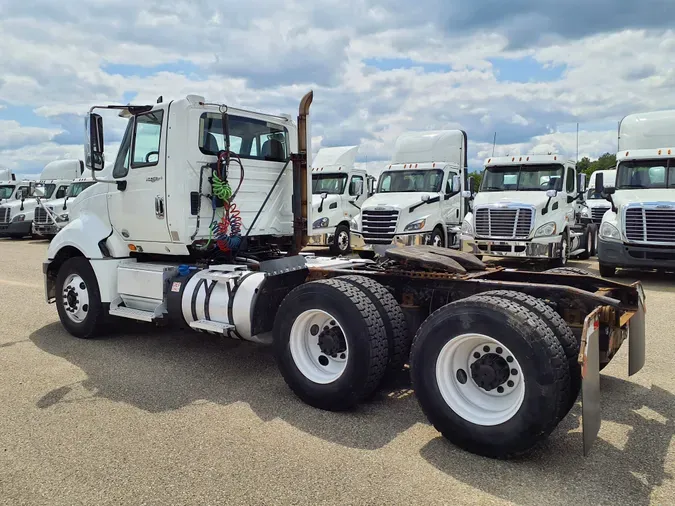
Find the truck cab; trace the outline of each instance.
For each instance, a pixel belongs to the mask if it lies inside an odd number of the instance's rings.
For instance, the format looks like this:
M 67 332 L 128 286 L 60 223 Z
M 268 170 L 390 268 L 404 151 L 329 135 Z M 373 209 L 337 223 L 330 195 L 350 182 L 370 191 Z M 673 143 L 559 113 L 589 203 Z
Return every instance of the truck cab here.
M 350 223 L 353 217 L 360 213 L 361 207 L 369 195 L 368 189 L 372 187 L 372 177 L 363 169 L 358 169 L 354 167 L 358 146 L 321 148 L 312 163 L 312 205 L 316 218 L 313 224 L 309 242 L 310 246 L 329 246 L 332 254 L 341 256 L 351 251 L 350 235 Z
M 655 269 L 675 269 L 675 109 L 648 113 L 640 113 L 627 116 L 620 121 L 618 144 L 616 182 L 613 187 L 602 181 L 601 188 L 610 208 L 603 216 L 599 232 L 598 255 L 600 271 L 603 276 L 613 276 L 618 268 Z
M 465 212 L 465 200 L 461 195 L 466 183 L 467 164 L 466 155 L 467 136 L 465 132 L 458 130 L 414 132 L 404 134 L 398 138 L 390 165 L 380 174 L 374 195 L 365 201 L 359 214 L 352 219 L 351 230 L 352 247 L 361 257 L 373 257 L 391 247 L 417 245 L 433 245 L 443 247 L 458 247 L 458 230 Z
M 481 256 L 524 259 L 544 259 L 561 266 L 567 262 L 571 254 L 587 252 L 585 230 L 580 230 L 577 221 L 578 200 L 583 197 L 585 177 L 577 177 L 575 162 L 557 154 L 534 154 L 519 156 L 494 157 L 486 159 L 481 187 L 473 202 L 473 211 L 467 214 L 462 225 L 462 250 Z
M 32 183 L 27 191 L 16 200 L 0 205 L 0 232 L 5 236 L 17 239 L 32 235 L 32 227 L 35 211 L 39 206 L 38 199 L 42 200 L 59 199 L 64 197 L 72 180 L 82 175 L 85 165 L 79 160 L 60 160 L 51 162 L 45 166 L 38 181 Z
M 33 235 L 50 239 L 54 237 L 69 221 L 69 204 L 72 205 L 77 197 L 86 189 L 95 184 L 95 181 L 90 177 L 82 177 L 74 180 L 68 187 L 63 198 L 56 198 L 49 200 L 38 199 L 38 205 L 35 210 L 32 226 L 32 231 Z

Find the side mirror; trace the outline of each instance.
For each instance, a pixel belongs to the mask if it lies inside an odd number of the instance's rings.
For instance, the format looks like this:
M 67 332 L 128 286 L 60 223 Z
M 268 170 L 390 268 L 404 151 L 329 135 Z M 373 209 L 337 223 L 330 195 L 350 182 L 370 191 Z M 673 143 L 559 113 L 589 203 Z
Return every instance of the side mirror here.
M 459 192 L 461 189 L 461 180 L 459 175 L 453 175 L 452 180 L 452 192 L 453 194 Z
M 351 184 L 350 193 L 351 195 L 360 196 L 363 194 L 363 182 L 362 180 L 358 180 L 356 181 L 352 181 Z
M 462 197 L 466 199 L 470 199 L 472 197 L 472 193 L 470 191 L 466 190 L 467 191 L 463 191 L 461 195 L 462 195 Z
M 430 195 L 426 194 L 423 194 L 421 197 L 421 201 L 424 202 L 426 202 L 430 200 Z
M 470 195 L 474 195 L 476 193 L 475 184 L 475 180 L 473 176 L 470 176 L 468 179 L 468 190 L 470 194 Z
M 22 202 L 28 197 L 29 193 L 29 189 L 25 188 L 21 188 L 20 193 L 20 199 Z
M 42 197 L 46 194 L 45 193 L 44 187 L 40 186 L 41 187 L 35 187 L 33 191 L 29 193 L 37 197 Z
M 85 163 L 88 168 L 95 171 L 101 171 L 104 167 L 104 148 L 103 125 L 103 121 L 101 116 L 95 113 L 89 113 L 85 119 Z
M 603 194 L 604 190 L 605 190 L 604 185 L 604 175 L 605 174 L 601 173 L 596 174 L 595 188 L 596 192 Z
M 28 193 L 30 194 L 34 194 L 36 189 L 36 185 L 35 181 L 30 181 L 29 184 L 29 189 Z M 23 187 L 22 192 L 26 190 Z
M 578 192 L 581 194 L 585 193 L 587 188 L 586 187 L 586 174 L 582 173 L 581 173 L 577 175 L 578 179 L 577 184 L 578 188 Z
M 558 192 L 554 189 L 551 189 L 546 191 L 546 196 L 549 198 L 554 198 L 556 197 Z

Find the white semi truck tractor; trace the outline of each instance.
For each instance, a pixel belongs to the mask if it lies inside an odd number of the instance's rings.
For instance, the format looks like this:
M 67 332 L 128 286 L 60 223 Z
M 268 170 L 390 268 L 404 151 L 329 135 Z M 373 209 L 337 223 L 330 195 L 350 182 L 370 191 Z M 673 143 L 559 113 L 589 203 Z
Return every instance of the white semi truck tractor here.
M 38 205 L 35 210 L 32 226 L 32 232 L 34 236 L 50 239 L 54 237 L 69 221 L 69 203 L 72 204 L 77 197 L 86 189 L 95 184 L 95 181 L 90 177 L 82 177 L 74 180 L 67 188 L 64 198 L 57 198 L 49 200 L 44 200 L 38 197 Z
M 38 198 L 42 200 L 59 199 L 64 197 L 69 186 L 74 179 L 82 175 L 84 168 L 83 162 L 79 160 L 60 160 L 47 163 L 40 175 L 39 180 L 31 183 L 28 192 L 22 195 L 20 199 L 0 205 L 0 234 L 15 239 L 19 239 L 33 234 L 32 223 L 34 218 L 35 210 L 39 207 Z
M 315 217 L 309 241 L 310 246 L 329 246 L 332 255 L 345 255 L 351 251 L 350 237 L 350 225 L 352 218 L 360 213 L 361 207 L 369 195 L 367 190 L 372 187 L 372 177 L 368 175 L 365 169 L 355 168 L 355 162 L 359 146 L 321 148 L 312 162 L 312 204 Z
M 466 182 L 467 164 L 467 134 L 460 130 L 443 131 L 412 132 L 401 135 L 397 140 L 390 165 L 380 174 L 375 194 L 364 202 L 360 213 L 352 221 L 352 247 L 361 257 L 372 258 L 392 247 L 416 245 L 429 245 L 457 248 L 459 227 L 465 214 L 467 201 L 461 197 Z
M 644 363 L 644 295 L 640 284 L 626 285 L 575 273 L 522 273 L 487 267 L 473 255 L 431 246 L 392 247 L 378 262 L 341 257 L 319 258 L 303 252 L 317 216 L 313 206 L 309 110 L 314 95 L 310 92 L 301 100 L 296 124 L 288 117 L 241 110 L 194 95 L 157 104 L 95 107 L 88 115 L 85 160 L 96 182 L 69 205 L 69 222 L 51 241 L 43 267 L 47 302 L 55 303 L 62 325 L 73 336 L 89 340 L 110 332 L 109 318 L 123 318 L 160 325 L 171 325 L 273 347 L 277 365 L 290 390 L 302 401 L 321 410 L 345 410 L 367 400 L 389 375 L 409 364 L 414 392 L 431 423 L 455 444 L 477 454 L 505 458 L 527 452 L 551 432 L 583 393 L 584 447 L 587 452 L 600 427 L 599 368 L 609 362 L 629 334 L 629 374 L 637 372 Z M 115 162 L 105 163 L 102 109 L 119 109 L 129 122 Z
M 602 174 L 601 179 L 603 179 L 606 187 L 613 187 L 615 183 L 616 169 L 594 171 L 589 178 L 587 191 L 583 201 L 582 200 L 579 216 L 581 225 L 585 225 L 588 236 L 585 243 L 590 246 L 588 252 L 591 257 L 597 255 L 598 247 L 598 235 L 600 224 L 605 213 L 610 210 L 610 205 L 600 191 L 597 185 L 598 177 Z
M 583 207 L 578 204 L 584 198 L 585 184 L 585 174 L 577 175 L 575 162 L 557 154 L 534 154 L 528 155 L 493 157 L 486 159 L 480 191 L 475 195 L 472 212 L 467 214 L 462 225 L 462 250 L 476 255 L 527 260 L 546 260 L 554 267 L 564 267 L 571 255 L 588 258 L 593 233 L 580 219 L 579 213 Z
M 613 277 L 618 268 L 635 269 L 675 269 L 675 110 L 628 115 L 619 124 L 619 133 L 615 185 L 606 184 L 603 176 L 597 185 L 606 197 L 610 208 L 602 217 L 598 245 L 598 260 L 601 276 Z

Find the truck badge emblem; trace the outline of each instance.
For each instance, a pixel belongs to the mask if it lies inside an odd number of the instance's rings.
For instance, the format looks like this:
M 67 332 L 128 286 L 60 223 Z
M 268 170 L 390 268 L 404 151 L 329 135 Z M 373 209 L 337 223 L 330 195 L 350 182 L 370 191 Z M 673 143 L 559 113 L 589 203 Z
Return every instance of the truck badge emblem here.
M 146 178 L 146 181 L 149 182 L 153 183 L 158 181 L 162 179 L 162 177 L 154 176 L 155 177 L 150 177 Z

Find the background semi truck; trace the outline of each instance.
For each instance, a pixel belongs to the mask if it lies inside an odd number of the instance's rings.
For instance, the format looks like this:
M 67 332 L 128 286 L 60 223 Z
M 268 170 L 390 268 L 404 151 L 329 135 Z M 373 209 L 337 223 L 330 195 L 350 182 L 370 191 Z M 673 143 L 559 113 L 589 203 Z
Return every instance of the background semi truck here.
M 319 258 L 303 252 L 316 217 L 312 203 L 311 134 L 309 111 L 314 95 L 310 92 L 301 100 L 296 124 L 288 116 L 260 114 L 210 102 L 200 96 L 142 105 L 96 107 L 87 117 L 86 162 L 97 182 L 71 203 L 69 222 L 51 241 L 43 267 L 47 303 L 55 303 L 63 327 L 75 337 L 91 339 L 110 331 L 109 318 L 116 317 L 195 330 L 273 347 L 276 363 L 290 390 L 303 402 L 323 410 L 346 410 L 371 397 L 389 374 L 400 372 L 408 364 L 416 397 L 430 422 L 456 445 L 484 456 L 506 458 L 527 452 L 548 435 L 567 414 L 583 389 L 584 450 L 588 451 L 600 426 L 599 367 L 609 362 L 629 335 L 629 374 L 634 374 L 644 365 L 644 294 L 640 284 L 627 285 L 565 271 L 538 273 L 489 268 L 473 255 L 431 246 L 390 248 L 379 262 L 341 257 Z M 129 119 L 115 162 L 105 163 L 103 117 L 96 112 L 113 110 Z
M 390 165 L 380 174 L 375 194 L 364 202 L 360 213 L 352 221 L 352 247 L 360 256 L 371 258 L 393 246 L 430 245 L 445 247 L 459 247 L 458 237 L 459 227 L 466 211 L 466 202 L 461 195 L 466 184 L 467 162 L 467 137 L 465 132 L 460 130 L 416 132 L 405 133 L 397 139 Z
M 598 256 L 600 271 L 603 276 L 613 276 L 618 268 L 675 269 L 675 109 L 626 116 L 619 124 L 616 182 L 613 188 L 603 182 L 597 186 L 603 188 L 611 208 L 603 216 L 599 233 Z
M 50 239 L 54 237 L 58 232 L 62 228 L 68 223 L 69 217 L 69 207 L 80 194 L 96 182 L 90 177 L 83 177 L 74 180 L 67 189 L 64 197 L 47 200 L 37 197 L 38 205 L 35 210 L 32 226 L 32 231 L 33 235 Z
M 472 212 L 467 214 L 462 225 L 462 250 L 473 254 L 522 259 L 546 259 L 556 266 L 564 266 L 572 254 L 588 258 L 589 253 L 589 234 L 588 225 L 582 222 L 579 215 L 581 208 L 579 204 L 585 190 L 585 174 L 577 175 L 575 162 L 557 154 L 534 154 L 487 158 L 480 190 L 474 198 Z
M 56 198 L 59 199 L 64 197 L 68 187 L 74 179 L 82 175 L 84 168 L 83 162 L 79 160 L 59 160 L 48 163 L 41 173 L 38 180 L 30 185 L 30 190 L 21 198 L 14 201 L 6 202 L 0 206 L 0 234 L 17 239 L 32 235 L 32 225 L 35 211 L 38 206 L 36 195 L 45 200 Z
M 359 214 L 361 207 L 369 195 L 369 191 L 372 187 L 372 177 L 368 175 L 365 169 L 358 169 L 354 167 L 358 146 L 321 148 L 312 162 L 312 204 L 315 218 L 309 240 L 309 246 L 329 246 L 332 254 L 341 255 L 349 253 L 351 248 L 350 235 L 350 223 L 353 217 Z
M 605 187 L 613 187 L 615 183 L 616 171 L 614 168 L 609 170 L 599 170 L 592 173 L 587 184 L 588 188 L 581 206 L 580 215 L 580 223 L 586 226 L 586 244 L 590 246 L 589 252 L 590 256 L 596 256 L 598 249 L 598 235 L 599 229 L 603 216 L 610 208 L 610 206 L 597 185 L 598 177 L 601 173 Z

